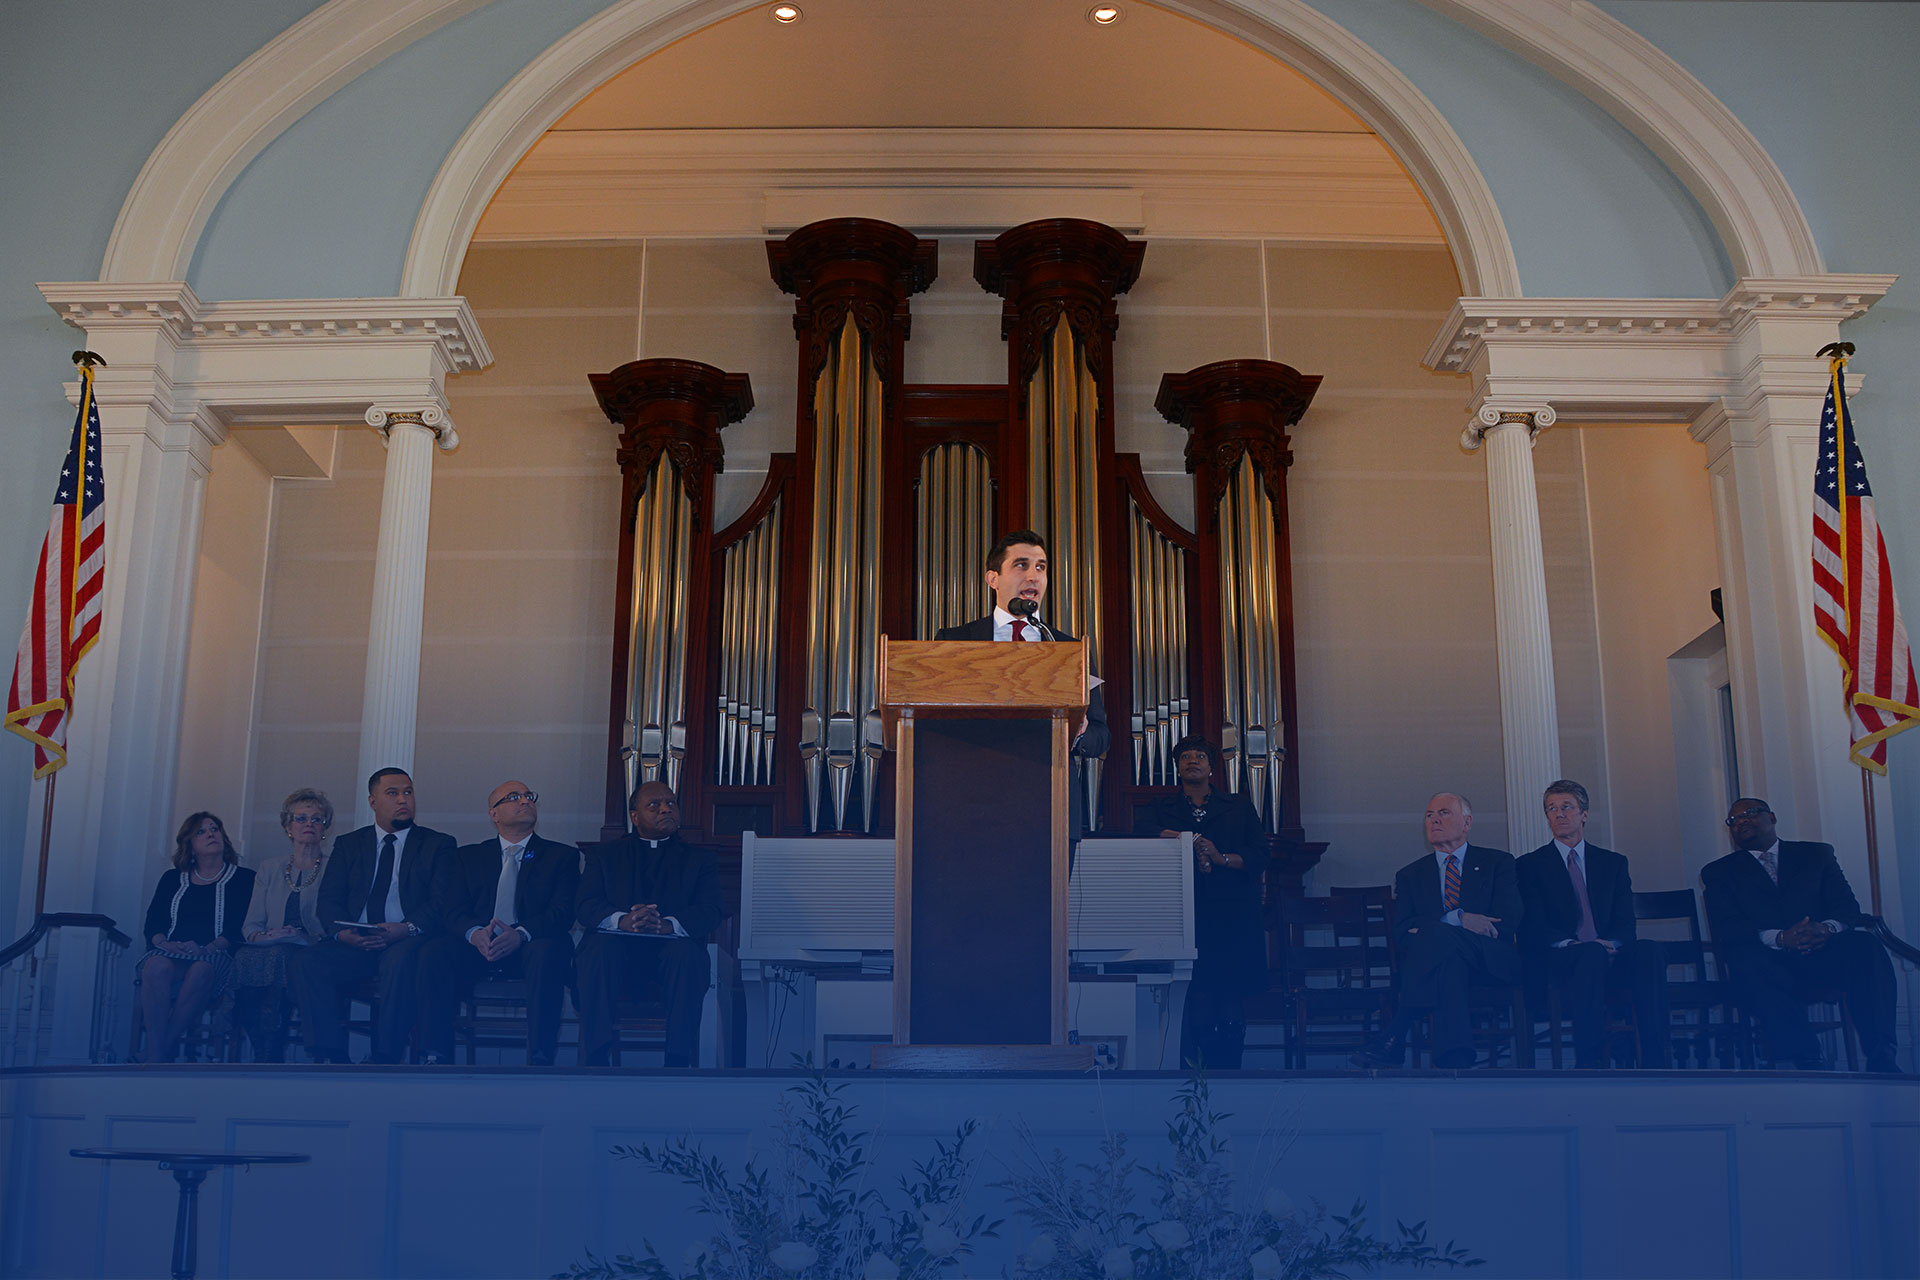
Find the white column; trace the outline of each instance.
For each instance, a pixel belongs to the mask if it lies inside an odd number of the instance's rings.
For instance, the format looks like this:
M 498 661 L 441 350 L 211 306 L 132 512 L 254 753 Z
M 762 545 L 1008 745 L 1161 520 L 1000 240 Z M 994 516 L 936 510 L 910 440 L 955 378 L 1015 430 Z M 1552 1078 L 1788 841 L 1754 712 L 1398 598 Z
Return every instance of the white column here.
M 1545 405 L 1511 406 L 1488 404 L 1480 408 L 1462 438 L 1467 449 L 1486 447 L 1498 661 L 1500 680 L 1509 849 L 1517 855 L 1544 843 L 1549 834 L 1539 800 L 1546 786 L 1561 775 L 1552 647 L 1542 539 L 1532 451 L 1535 436 L 1557 419 L 1553 407 Z
M 359 777 L 363 779 L 381 767 L 413 768 L 423 625 L 423 610 L 434 446 L 451 449 L 458 439 L 443 409 L 431 406 L 403 409 L 380 405 L 366 411 L 366 421 L 385 435 L 388 448 L 375 567 L 359 748 Z M 355 787 L 361 823 L 371 820 L 363 793 Z

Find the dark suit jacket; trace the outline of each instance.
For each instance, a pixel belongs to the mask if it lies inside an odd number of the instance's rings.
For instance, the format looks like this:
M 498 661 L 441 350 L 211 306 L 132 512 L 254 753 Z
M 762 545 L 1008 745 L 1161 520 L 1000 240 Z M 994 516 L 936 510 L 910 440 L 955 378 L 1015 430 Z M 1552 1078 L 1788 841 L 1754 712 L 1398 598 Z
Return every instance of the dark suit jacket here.
M 370 824 L 339 837 L 334 844 L 321 882 L 318 915 L 328 935 L 336 934 L 341 924 L 358 921 L 366 908 L 378 862 L 378 829 Z M 440 861 L 455 854 L 456 842 L 451 835 L 416 825 L 408 833 L 400 858 L 399 891 L 405 921 L 419 927 L 424 934 L 432 935 L 443 931 L 435 911 L 434 886 Z
M 663 917 L 674 917 L 691 938 L 703 941 L 721 921 L 723 912 L 717 861 L 710 850 L 689 845 L 676 835 L 654 846 L 631 832 L 620 840 L 604 843 L 587 852 L 575 902 L 575 918 L 591 934 L 610 913 L 626 913 L 634 904 L 653 903 Z
M 1571 876 L 1558 846 L 1550 842 L 1516 860 L 1516 878 L 1525 914 L 1518 935 L 1523 950 L 1540 953 L 1577 936 L 1581 915 Z M 1584 872 L 1596 931 L 1600 938 L 1624 943 L 1636 940 L 1637 933 L 1628 860 L 1622 854 L 1587 843 Z
M 1761 930 L 1787 928 L 1804 918 L 1819 921 L 1831 919 L 1851 928 L 1864 919 L 1858 902 L 1829 844 L 1782 840 L 1780 846 L 1777 887 L 1752 852 L 1736 851 L 1707 865 L 1701 872 L 1707 914 L 1713 938 L 1720 947 L 1758 945 Z
M 574 847 L 546 839 L 534 833 L 524 853 L 515 888 L 515 915 L 507 923 L 523 926 L 534 940 L 567 937 L 571 932 L 580 873 L 580 852 Z M 501 868 L 502 841 L 497 837 L 460 848 L 441 862 L 436 881 L 436 913 L 443 927 L 455 938 L 464 938 L 467 930 L 488 924 L 492 920 Z
M 1089 692 L 1089 703 L 1087 711 L 1088 726 L 1086 731 L 1072 747 L 1072 755 L 1085 758 L 1099 758 L 1105 755 L 1110 745 L 1110 733 L 1101 690 L 1096 688 Z M 941 629 L 936 635 L 935 640 L 989 642 L 994 640 L 994 616 L 990 614 L 967 623 Z M 1078 638 L 1054 628 L 1054 638 L 1060 642 L 1073 642 Z
M 1514 859 L 1504 851 L 1468 844 L 1458 851 L 1462 856 L 1459 910 L 1498 918 L 1499 939 L 1510 944 L 1521 928 L 1525 912 L 1517 886 Z M 1440 869 L 1435 855 L 1431 852 L 1402 868 L 1395 877 L 1394 928 L 1403 941 L 1409 930 L 1444 926 L 1444 900 Z

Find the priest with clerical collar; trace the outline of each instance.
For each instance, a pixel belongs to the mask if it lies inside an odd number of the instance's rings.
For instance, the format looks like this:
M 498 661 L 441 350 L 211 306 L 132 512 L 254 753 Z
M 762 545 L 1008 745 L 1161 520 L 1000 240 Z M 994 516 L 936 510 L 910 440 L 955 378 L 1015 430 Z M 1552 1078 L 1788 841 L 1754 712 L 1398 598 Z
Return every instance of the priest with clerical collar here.
M 618 1065 L 615 1023 L 618 1002 L 631 992 L 657 986 L 667 1005 L 666 1067 L 687 1067 L 695 1063 L 702 1002 L 712 977 L 705 941 L 723 917 L 718 871 L 713 852 L 681 841 L 678 798 L 663 781 L 640 784 L 630 800 L 631 834 L 588 853 L 576 901 L 576 918 L 586 931 L 576 958 L 584 1065 Z

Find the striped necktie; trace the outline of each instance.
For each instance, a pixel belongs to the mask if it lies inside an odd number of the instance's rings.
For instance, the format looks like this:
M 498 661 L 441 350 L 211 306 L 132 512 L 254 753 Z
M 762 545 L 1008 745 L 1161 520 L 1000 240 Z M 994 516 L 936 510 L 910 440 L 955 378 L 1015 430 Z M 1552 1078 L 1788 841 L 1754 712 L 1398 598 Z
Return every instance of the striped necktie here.
M 1446 859 L 1444 878 L 1444 910 L 1450 912 L 1459 908 L 1460 892 L 1459 860 L 1456 854 L 1449 854 Z

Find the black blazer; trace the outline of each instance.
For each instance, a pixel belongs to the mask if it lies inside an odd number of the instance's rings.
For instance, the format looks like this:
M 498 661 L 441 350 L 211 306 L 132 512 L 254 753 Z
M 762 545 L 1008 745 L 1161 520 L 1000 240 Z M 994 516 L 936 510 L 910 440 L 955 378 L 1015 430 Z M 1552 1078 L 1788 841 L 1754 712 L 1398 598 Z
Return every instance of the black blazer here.
M 505 923 L 523 926 L 534 940 L 569 937 L 574 917 L 575 901 L 580 875 L 580 853 L 575 847 L 546 839 L 535 833 L 524 851 L 515 891 L 515 915 Z M 491 922 L 501 869 L 502 839 L 497 837 L 459 848 L 449 857 L 443 858 L 435 878 L 435 912 L 442 926 L 456 939 L 463 939 L 469 930 Z
M 1468 844 L 1458 851 L 1462 856 L 1459 909 L 1498 918 L 1499 939 L 1510 944 L 1521 928 L 1525 913 L 1517 886 L 1514 859 L 1504 851 Z M 1395 879 L 1394 928 L 1402 940 L 1411 930 L 1441 925 L 1445 913 L 1443 889 L 1437 858 L 1431 852 L 1401 868 Z
M 341 924 L 358 921 L 366 908 L 378 862 L 378 829 L 370 824 L 336 839 L 322 879 L 317 914 L 328 936 L 337 933 Z M 440 861 L 455 854 L 457 844 L 451 835 L 417 825 L 411 828 L 400 856 L 399 889 L 404 919 L 430 935 L 443 931 L 435 911 L 435 883 Z
M 1782 840 L 1778 860 L 1779 885 L 1775 884 L 1752 852 L 1736 851 L 1709 864 L 1701 872 L 1707 914 L 1714 942 L 1723 947 L 1758 945 L 1761 930 L 1786 928 L 1804 919 L 1837 921 L 1844 927 L 1853 927 L 1865 918 L 1830 844 Z
M 1110 732 L 1101 689 L 1097 687 L 1089 691 L 1088 724 L 1086 732 L 1072 745 L 1071 755 L 1084 758 L 1101 758 L 1107 753 L 1111 742 Z M 994 641 L 995 619 L 992 613 L 967 623 L 940 629 L 935 636 L 935 640 L 989 642 Z M 1050 629 L 1057 642 L 1073 642 L 1078 638 L 1059 629 Z
M 1524 951 L 1545 951 L 1576 936 L 1580 921 L 1579 907 L 1570 873 L 1557 845 L 1550 842 L 1516 860 L 1516 874 L 1524 915 L 1518 938 Z M 1637 938 L 1629 863 L 1624 855 L 1588 843 L 1584 864 L 1589 900 L 1598 937 L 1625 944 Z
M 653 903 L 663 917 L 674 917 L 691 938 L 704 941 L 722 920 L 723 910 L 717 862 L 711 850 L 687 844 L 676 835 L 654 846 L 631 832 L 621 840 L 606 842 L 587 852 L 575 900 L 575 918 L 591 934 L 609 914 L 626 913 L 634 904 Z

